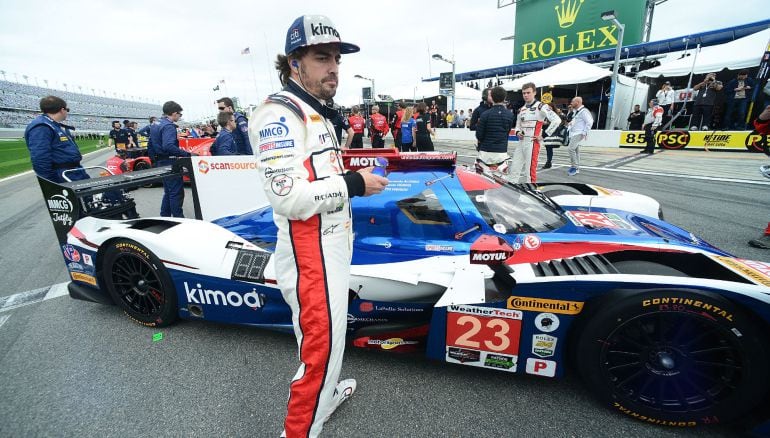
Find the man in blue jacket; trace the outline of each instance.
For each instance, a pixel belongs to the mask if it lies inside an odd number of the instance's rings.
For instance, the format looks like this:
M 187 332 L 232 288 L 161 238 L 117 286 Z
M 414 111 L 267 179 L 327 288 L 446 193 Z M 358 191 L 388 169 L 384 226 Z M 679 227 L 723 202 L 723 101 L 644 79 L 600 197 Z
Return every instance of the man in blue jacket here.
M 144 127 L 138 131 L 138 134 L 143 136 L 147 138 L 147 154 L 153 164 L 156 162 L 154 149 L 151 142 L 150 137 L 151 126 L 157 124 L 157 117 L 153 116 L 149 118 L 149 124 Z
M 181 157 L 189 157 L 191 153 L 180 149 L 177 134 L 177 127 L 176 123 L 182 116 L 182 107 L 174 101 L 164 102 L 163 109 L 164 116 L 157 125 L 152 125 L 150 131 L 150 140 L 154 148 L 158 166 L 172 165 L 175 159 Z M 160 215 L 166 217 L 170 216 L 177 217 L 184 217 L 182 208 L 184 197 L 183 177 L 179 175 L 163 179 L 164 193 L 162 201 Z
M 211 154 L 215 156 L 226 155 L 237 155 L 237 146 L 232 132 L 236 129 L 236 124 L 234 115 L 225 111 L 221 111 L 217 117 L 217 122 L 221 128 L 221 132 L 217 136 L 214 144 L 210 150 Z
M 70 130 L 74 128 L 63 123 L 69 113 L 69 108 L 64 100 L 55 96 L 46 96 L 40 100 L 40 109 L 43 114 L 35 118 L 26 128 L 24 136 L 30 155 L 33 168 L 36 174 L 44 178 L 57 183 L 65 182 L 62 174 L 67 171 L 66 177 L 72 180 L 80 180 L 90 178 L 80 164 L 82 156 Z
M 512 112 L 506 108 L 505 103 L 506 91 L 501 87 L 494 87 L 489 91 L 488 98 L 492 106 L 482 113 L 476 126 L 476 137 L 478 141 L 478 156 L 477 160 L 495 169 L 511 159 L 508 154 L 508 135 L 514 124 L 514 118 Z
M 233 114 L 237 128 L 232 132 L 237 146 L 237 155 L 253 155 L 253 151 L 250 142 L 248 134 L 248 120 L 244 114 L 235 111 L 233 101 L 228 96 L 217 100 L 217 106 L 219 111 L 226 111 Z

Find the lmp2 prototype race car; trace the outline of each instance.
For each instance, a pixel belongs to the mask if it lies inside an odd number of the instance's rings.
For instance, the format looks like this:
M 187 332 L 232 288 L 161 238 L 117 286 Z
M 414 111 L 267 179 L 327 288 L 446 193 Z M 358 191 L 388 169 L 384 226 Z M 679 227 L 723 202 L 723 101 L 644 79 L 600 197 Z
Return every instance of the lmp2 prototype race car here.
M 661 219 L 657 202 L 646 196 L 583 184 L 514 184 L 456 165 L 454 153 L 410 153 L 365 149 L 343 152 L 346 167 L 353 170 L 373 164 L 375 157 L 389 158 L 389 185 L 381 195 L 352 199 L 355 236 L 349 295 L 348 338 L 353 346 L 397 352 L 423 351 L 430 359 L 512 373 L 560 378 L 573 367 L 599 399 L 615 410 L 651 424 L 684 427 L 724 422 L 750 412 L 768 394 L 770 362 L 765 341 L 770 319 L 770 264 L 736 258 L 698 237 Z M 73 298 L 116 305 L 135 321 L 148 326 L 165 326 L 180 318 L 224 322 L 292 332 L 291 314 L 277 286 L 273 250 L 277 238 L 272 212 L 261 193 L 235 193 L 227 187 L 256 187 L 257 169 L 252 156 L 182 158 L 176 166 L 61 184 L 39 179 L 72 281 L 68 289 Z M 182 170 L 181 163 L 189 170 L 197 219 L 149 218 L 116 221 L 82 209 L 82 199 L 98 192 L 141 185 Z

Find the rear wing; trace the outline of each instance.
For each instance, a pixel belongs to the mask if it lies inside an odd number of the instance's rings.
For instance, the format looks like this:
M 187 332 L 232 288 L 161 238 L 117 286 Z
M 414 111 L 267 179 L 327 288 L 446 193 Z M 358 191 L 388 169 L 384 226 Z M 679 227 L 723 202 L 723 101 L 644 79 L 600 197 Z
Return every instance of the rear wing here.
M 191 168 L 190 158 L 178 160 L 172 165 L 114 175 L 61 183 L 57 183 L 38 176 L 38 181 L 55 231 L 60 244 L 66 243 L 67 235 L 77 220 L 87 216 L 110 218 L 133 206 L 133 200 L 124 198 L 122 194 L 123 190 L 135 188 L 149 184 L 160 182 L 165 178 L 170 176 L 187 174 L 184 168 Z M 197 220 L 202 217 L 195 187 L 195 180 L 191 177 L 191 182 L 195 208 L 195 213 Z M 97 207 L 92 200 L 94 195 L 107 193 L 114 194 L 109 201 L 101 202 Z

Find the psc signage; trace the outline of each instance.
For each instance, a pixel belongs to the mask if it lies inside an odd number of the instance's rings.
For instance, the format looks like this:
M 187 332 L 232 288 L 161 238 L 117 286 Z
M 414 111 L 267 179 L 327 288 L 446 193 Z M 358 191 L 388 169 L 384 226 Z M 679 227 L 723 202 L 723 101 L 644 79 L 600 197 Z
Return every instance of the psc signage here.
M 763 135 L 753 131 L 702 131 L 673 130 L 656 132 L 656 146 L 665 149 L 697 149 L 704 148 L 726 150 L 748 150 L 754 152 L 763 152 L 770 144 L 770 135 Z M 640 147 L 646 145 L 646 137 L 644 131 L 621 131 L 619 145 L 623 147 L 628 146 L 636 146 Z
M 516 14 L 515 63 L 536 61 L 617 47 L 619 31 L 613 23 L 601 19 L 602 12 L 614 9 L 617 19 L 625 26 L 623 46 L 641 42 L 646 0 L 625 0 L 621 2 L 616 0 L 518 0 Z

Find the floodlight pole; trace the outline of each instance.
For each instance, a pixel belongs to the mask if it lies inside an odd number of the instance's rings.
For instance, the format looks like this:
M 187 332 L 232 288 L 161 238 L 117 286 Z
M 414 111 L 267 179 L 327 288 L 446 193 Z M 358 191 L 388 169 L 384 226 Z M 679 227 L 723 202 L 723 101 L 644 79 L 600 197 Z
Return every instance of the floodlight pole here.
M 618 41 L 616 47 L 613 66 L 613 70 L 610 93 L 608 104 L 607 115 L 605 123 L 605 129 L 608 130 L 613 129 L 614 119 L 613 109 L 615 94 L 617 86 L 618 71 L 624 33 L 624 25 L 620 23 L 617 19 L 614 11 L 606 11 L 601 14 L 601 18 L 605 21 L 610 21 L 614 23 L 619 32 Z
M 439 54 L 435 54 L 431 56 L 434 59 L 443 61 L 452 64 L 452 81 L 451 98 L 452 96 L 451 105 L 451 111 L 455 111 L 455 104 L 456 82 L 455 78 L 456 74 L 456 63 L 454 59 L 449 60 L 445 58 Z

